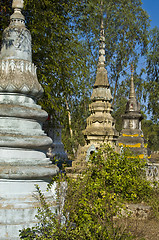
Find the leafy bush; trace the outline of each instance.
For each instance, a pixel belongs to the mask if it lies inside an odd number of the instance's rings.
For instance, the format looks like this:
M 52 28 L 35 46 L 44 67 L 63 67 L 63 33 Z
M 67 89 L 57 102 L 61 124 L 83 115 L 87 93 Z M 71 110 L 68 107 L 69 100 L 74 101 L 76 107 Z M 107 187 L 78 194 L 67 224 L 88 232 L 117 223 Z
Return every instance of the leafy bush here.
M 143 201 L 147 202 L 150 197 L 154 195 L 154 189 L 151 183 L 146 180 L 145 170 L 145 161 L 136 157 L 132 157 L 127 149 L 124 149 L 121 154 L 116 153 L 110 146 L 105 146 L 100 148 L 98 152 L 93 154 L 84 172 L 76 178 L 69 178 L 63 174 L 56 177 L 57 187 L 57 199 L 59 202 L 59 208 L 56 214 L 52 213 L 51 209 L 40 190 L 37 186 L 37 188 L 40 197 L 41 207 L 38 212 L 39 223 L 36 227 L 29 229 L 24 229 L 20 234 L 21 239 L 42 239 L 75 240 L 84 240 L 88 239 L 95 240 L 106 240 L 125 240 L 132 239 L 131 235 L 126 233 L 125 229 L 116 222 L 114 217 L 118 215 L 125 202 L 139 202 Z M 67 183 L 67 193 L 65 197 L 65 202 L 63 207 L 62 200 L 65 194 L 61 190 L 64 183 Z

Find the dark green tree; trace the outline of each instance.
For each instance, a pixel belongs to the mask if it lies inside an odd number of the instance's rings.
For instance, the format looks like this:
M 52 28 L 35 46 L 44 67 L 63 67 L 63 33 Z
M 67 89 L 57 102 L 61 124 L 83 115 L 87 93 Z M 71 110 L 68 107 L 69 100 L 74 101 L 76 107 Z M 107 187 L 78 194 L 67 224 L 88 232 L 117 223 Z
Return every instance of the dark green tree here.
M 1 49 L 2 37 L 2 33 L 4 29 L 8 26 L 9 22 L 9 18 L 12 12 L 11 6 L 12 2 L 12 0 L 1 0 L 0 5 L 0 47 Z
M 148 148 L 153 151 L 159 151 L 159 144 L 158 146 L 159 138 L 159 124 L 157 123 L 155 123 L 151 120 L 143 120 L 142 123 L 142 128 L 144 135 L 145 139 L 146 139 L 148 144 Z
M 159 28 L 156 27 L 150 31 L 150 37 L 149 50 L 147 56 L 147 78 L 145 84 L 145 88 L 148 104 L 148 108 L 150 115 L 151 113 L 152 119 L 156 122 L 158 122 L 159 118 Z

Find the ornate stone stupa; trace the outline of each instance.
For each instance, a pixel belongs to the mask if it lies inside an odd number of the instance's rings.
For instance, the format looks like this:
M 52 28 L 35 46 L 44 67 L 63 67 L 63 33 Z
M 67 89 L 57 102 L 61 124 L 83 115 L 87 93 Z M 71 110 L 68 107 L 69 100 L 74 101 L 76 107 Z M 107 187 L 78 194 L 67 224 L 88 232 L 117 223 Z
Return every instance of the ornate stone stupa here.
M 25 26 L 25 19 L 21 12 L 23 8 L 23 0 L 13 0 L 12 6 L 14 10 L 13 14 L 10 18 L 10 25 L 4 30 L 2 40 L 2 46 L 0 56 L 0 198 L 0 239 L 19 239 L 19 230 L 25 227 L 32 226 L 33 222 L 36 222 L 35 215 L 36 211 L 37 201 L 33 196 L 36 191 L 35 184 L 38 184 L 43 192 L 45 192 L 48 181 L 50 181 L 52 176 L 58 172 L 58 168 L 51 163 L 50 159 L 46 157 L 47 148 L 52 144 L 52 140 L 46 135 L 42 129 L 42 123 L 47 117 L 47 113 L 42 110 L 40 106 L 36 104 L 36 98 L 40 96 L 44 92 L 38 81 L 36 71 L 36 66 L 32 63 L 31 42 L 31 37 L 30 33 Z
M 94 85 L 92 94 L 91 99 L 91 104 L 89 105 L 90 115 L 87 119 L 87 128 L 83 131 L 85 138 L 85 142 L 86 142 L 84 147 L 79 148 L 77 155 L 77 159 L 79 158 L 84 160 L 88 160 L 90 154 L 98 148 L 102 144 L 107 143 L 115 147 L 118 136 L 119 135 L 115 128 L 115 121 L 111 114 L 113 110 L 111 102 L 112 101 L 112 97 L 110 89 L 110 86 L 107 75 L 107 71 L 105 68 L 105 39 L 104 34 L 103 17 L 101 20 L 100 42 L 99 55 L 99 59 L 97 67 L 96 80 Z
M 143 118 L 143 117 L 140 110 L 140 105 L 137 101 L 135 93 L 133 75 L 133 67 L 132 66 L 131 74 L 130 93 L 128 102 L 127 102 L 125 114 L 123 116 L 122 114 L 123 122 L 123 128 L 118 139 L 119 146 L 124 146 L 129 147 L 134 154 L 140 156 L 138 157 L 143 158 L 147 156 L 147 151 L 145 143 L 145 141 L 142 130 L 141 129 L 141 121 Z

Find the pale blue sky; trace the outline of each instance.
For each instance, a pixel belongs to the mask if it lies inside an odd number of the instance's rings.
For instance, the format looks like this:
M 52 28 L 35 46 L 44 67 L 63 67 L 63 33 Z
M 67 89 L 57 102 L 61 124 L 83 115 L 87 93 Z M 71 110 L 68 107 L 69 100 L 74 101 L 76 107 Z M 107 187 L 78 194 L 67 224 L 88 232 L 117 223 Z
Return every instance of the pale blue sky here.
M 147 12 L 150 17 L 151 21 L 151 28 L 155 27 L 155 26 L 159 27 L 159 0 L 142 0 L 143 6 L 143 7 Z

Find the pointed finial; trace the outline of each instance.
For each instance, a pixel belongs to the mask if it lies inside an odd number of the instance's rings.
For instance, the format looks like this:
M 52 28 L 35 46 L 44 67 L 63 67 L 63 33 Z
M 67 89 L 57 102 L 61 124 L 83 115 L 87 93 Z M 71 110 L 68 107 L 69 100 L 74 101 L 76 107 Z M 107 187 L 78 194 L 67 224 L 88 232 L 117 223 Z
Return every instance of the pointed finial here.
M 132 63 L 131 65 L 131 79 L 130 90 L 130 94 L 129 98 L 135 98 L 136 96 L 135 95 L 134 82 L 133 76 L 134 68 Z
M 100 38 L 100 42 L 99 55 L 98 68 L 106 66 L 105 65 L 105 42 L 104 31 L 103 16 L 103 3 L 101 0 L 101 23 Z
M 109 83 L 107 75 L 107 71 L 105 67 L 105 39 L 103 17 L 103 4 L 102 0 L 101 1 L 101 17 L 100 34 L 100 41 L 99 52 L 99 56 L 97 68 L 96 79 L 94 86 L 94 88 L 101 86 L 105 88 L 109 87 Z
M 24 20 L 25 22 L 25 19 L 21 12 L 23 8 L 24 4 L 24 1 L 22 0 L 13 0 L 12 5 L 13 10 L 14 8 L 14 13 L 11 15 L 10 20 L 11 18 L 11 23 L 9 24 L 14 25 L 25 25 Z
M 133 76 L 134 69 L 133 64 L 131 64 L 131 73 Z
M 15 8 L 22 9 L 23 9 L 24 3 L 23 5 L 24 1 L 22 0 L 13 0 L 12 4 L 12 8 L 15 9 Z

